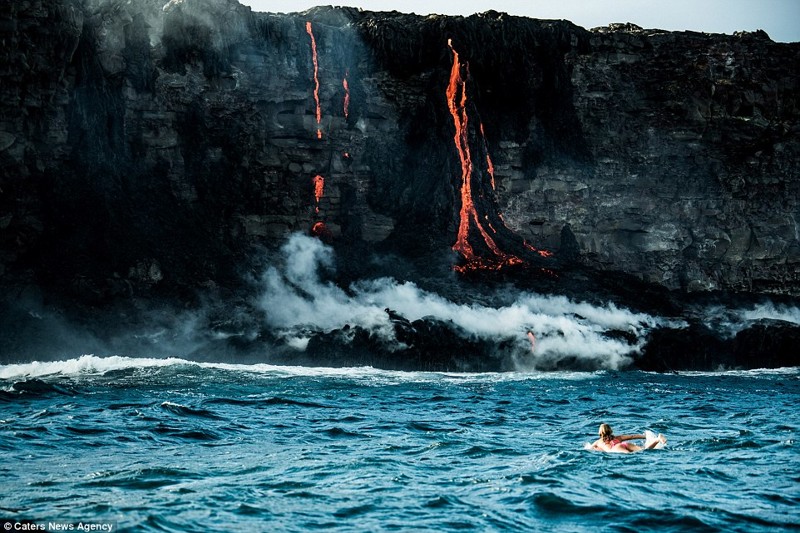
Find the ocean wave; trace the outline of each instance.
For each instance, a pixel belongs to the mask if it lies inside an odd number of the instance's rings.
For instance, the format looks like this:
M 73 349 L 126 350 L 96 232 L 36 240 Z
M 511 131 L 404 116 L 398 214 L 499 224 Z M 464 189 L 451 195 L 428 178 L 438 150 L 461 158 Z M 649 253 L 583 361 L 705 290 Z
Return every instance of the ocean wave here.
M 108 356 L 84 355 L 78 358 L 57 361 L 39 362 L 0 365 L 0 379 L 14 382 L 4 386 L 0 400 L 9 400 L 23 392 L 27 394 L 62 394 L 71 395 L 77 393 L 70 385 L 48 383 L 40 378 L 57 377 L 86 377 L 101 376 L 109 378 L 135 378 L 138 370 L 148 370 L 165 371 L 170 369 L 181 368 L 198 371 L 211 370 L 261 376 L 284 378 L 301 377 L 358 380 L 370 385 L 380 386 L 398 383 L 494 383 L 528 381 L 578 381 L 599 379 L 614 371 L 531 371 L 472 373 L 410 371 L 383 370 L 370 367 L 312 367 L 276 365 L 264 363 L 248 364 L 217 362 L 201 362 L 172 357 L 160 358 L 138 358 L 122 356 Z M 732 376 L 749 377 L 800 377 L 800 366 L 774 369 L 699 371 L 681 371 L 673 374 L 690 377 Z
M 0 379 L 13 379 L 41 377 L 55 375 L 80 375 L 103 374 L 107 372 L 139 368 L 172 366 L 178 364 L 191 364 L 188 361 L 176 358 L 134 358 L 119 356 L 100 357 L 93 355 L 84 355 L 78 358 L 65 360 L 44 362 L 35 361 L 27 363 L 0 365 Z
M 199 362 L 174 357 L 158 358 L 138 358 L 122 356 L 97 356 L 90 354 L 73 359 L 43 362 L 36 361 L 27 363 L 0 365 L 0 379 L 9 379 L 32 378 L 59 375 L 69 376 L 92 375 L 107 375 L 108 373 L 140 369 L 161 368 L 180 366 L 208 369 L 309 376 L 326 376 L 382 373 L 382 371 L 367 367 L 345 368 L 308 367 L 261 364 L 242 364 L 217 362 Z
M 745 370 L 739 369 L 726 369 L 722 368 L 715 371 L 676 371 L 671 373 L 678 375 L 690 377 L 694 376 L 699 377 L 710 377 L 723 375 L 726 376 L 742 376 L 746 377 L 761 376 L 800 376 L 800 367 L 783 367 L 779 368 L 771 368 L 749 369 Z
M 180 416 L 192 416 L 215 419 L 220 419 L 221 417 L 210 411 L 205 409 L 200 409 L 167 401 L 166 401 L 161 404 L 161 408 L 167 411 Z
M 33 396 L 41 396 L 53 394 L 68 396 L 73 396 L 77 392 L 69 386 L 57 384 L 48 383 L 39 379 L 33 378 L 27 378 L 13 383 L 5 390 L 0 391 L 0 399 L 10 400 L 20 396 L 30 397 Z
M 473 373 L 382 370 L 367 366 L 357 367 L 317 367 L 273 365 L 264 363 L 246 364 L 215 362 L 199 362 L 174 357 L 160 358 L 138 358 L 114 355 L 102 357 L 90 354 L 67 360 L 0 365 L 0 380 L 19 380 L 52 376 L 116 376 L 123 372 L 141 369 L 163 369 L 180 366 L 199 369 L 208 369 L 285 377 L 313 377 L 370 379 L 379 384 L 392 383 L 453 381 L 457 382 L 486 381 L 517 381 L 558 378 L 568 380 L 594 379 L 606 371 L 583 372 L 579 371 L 541 372 L 507 372 Z

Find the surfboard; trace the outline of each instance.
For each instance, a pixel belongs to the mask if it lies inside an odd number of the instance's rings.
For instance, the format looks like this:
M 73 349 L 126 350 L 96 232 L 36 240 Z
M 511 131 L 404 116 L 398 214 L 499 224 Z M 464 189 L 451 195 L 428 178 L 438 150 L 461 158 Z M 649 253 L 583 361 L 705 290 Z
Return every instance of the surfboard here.
M 652 443 L 659 440 L 657 435 L 651 431 L 647 430 L 644 432 L 645 438 L 645 448 L 649 447 Z M 665 442 L 658 442 L 653 449 L 661 449 L 665 447 Z

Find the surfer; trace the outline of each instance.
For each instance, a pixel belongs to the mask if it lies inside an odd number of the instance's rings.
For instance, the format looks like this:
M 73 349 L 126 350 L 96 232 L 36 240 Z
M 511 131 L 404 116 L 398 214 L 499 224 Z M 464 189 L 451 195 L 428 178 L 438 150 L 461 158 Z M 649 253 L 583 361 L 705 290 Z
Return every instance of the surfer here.
M 663 447 L 666 442 L 666 438 L 661 434 L 656 435 L 648 431 L 644 434 L 615 436 L 610 426 L 604 423 L 599 426 L 599 438 L 587 448 L 608 452 L 623 453 L 629 453 Z M 642 439 L 646 441 L 644 446 L 640 446 L 629 441 Z

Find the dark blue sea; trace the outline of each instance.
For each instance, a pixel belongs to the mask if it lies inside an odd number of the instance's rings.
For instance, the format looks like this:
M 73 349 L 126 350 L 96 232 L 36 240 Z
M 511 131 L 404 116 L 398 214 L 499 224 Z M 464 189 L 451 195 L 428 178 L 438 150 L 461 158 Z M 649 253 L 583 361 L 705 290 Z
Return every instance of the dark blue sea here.
M 0 366 L 0 516 L 9 530 L 46 529 L 137 531 L 659 531 L 756 531 L 800 530 L 800 457 L 796 440 L 800 421 L 800 369 L 661 374 L 617 371 L 479 374 L 405 373 L 362 368 L 336 369 L 194 363 L 182 360 L 84 357 L 62 362 Z M 668 439 L 667 448 L 627 455 L 586 451 L 583 444 L 594 439 L 600 422 L 610 423 L 618 433 L 664 432 Z

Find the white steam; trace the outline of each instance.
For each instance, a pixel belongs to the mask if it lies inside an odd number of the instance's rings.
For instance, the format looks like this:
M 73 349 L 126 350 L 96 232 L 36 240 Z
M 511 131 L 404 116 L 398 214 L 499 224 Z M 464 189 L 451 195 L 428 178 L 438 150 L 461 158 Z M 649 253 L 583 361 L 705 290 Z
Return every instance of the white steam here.
M 728 337 L 732 337 L 741 331 L 751 326 L 759 320 L 769 320 L 782 321 L 800 326 L 800 310 L 797 306 L 785 305 L 768 302 L 754 305 L 750 308 L 729 309 L 721 307 L 713 307 L 703 310 L 709 324 L 715 329 Z
M 346 290 L 320 279 L 320 270 L 333 268 L 334 260 L 332 249 L 315 239 L 295 233 L 282 249 L 283 268 L 269 267 L 263 278 L 264 290 L 260 303 L 269 325 L 280 330 L 288 345 L 303 349 L 310 332 L 327 332 L 346 326 L 359 326 L 379 334 L 389 341 L 394 341 L 394 329 L 385 309 L 389 308 L 410 321 L 431 317 L 450 323 L 466 338 L 503 342 L 511 340 L 533 368 L 539 363 L 556 361 L 569 357 L 590 361 L 597 367 L 615 369 L 630 363 L 632 356 L 640 350 L 648 330 L 664 323 L 660 320 L 645 314 L 637 314 L 610 304 L 603 307 L 574 302 L 565 297 L 545 296 L 523 292 L 510 304 L 497 307 L 457 304 L 441 296 L 421 289 L 413 283 L 384 278 L 356 282 Z M 532 355 L 526 333 L 530 329 L 537 337 L 536 347 Z M 620 333 L 630 338 L 632 343 L 622 339 Z

